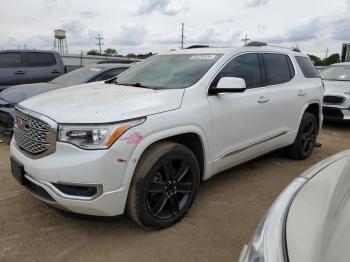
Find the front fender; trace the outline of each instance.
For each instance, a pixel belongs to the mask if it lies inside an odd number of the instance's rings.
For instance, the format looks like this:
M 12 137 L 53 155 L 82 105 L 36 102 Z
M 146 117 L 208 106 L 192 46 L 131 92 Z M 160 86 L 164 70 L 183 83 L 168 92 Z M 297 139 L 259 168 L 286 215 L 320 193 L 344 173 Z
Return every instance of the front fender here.
M 166 138 L 187 133 L 193 133 L 197 134 L 200 138 L 203 146 L 204 162 L 204 171 L 203 178 L 206 179 L 210 174 L 212 170 L 211 161 L 209 161 L 209 153 L 208 142 L 206 138 L 202 129 L 197 126 L 190 125 L 188 126 L 182 126 L 164 130 L 149 135 L 142 140 L 137 146 L 134 150 L 129 161 L 125 172 L 123 181 L 123 185 L 130 185 L 135 170 L 139 160 L 143 153 L 149 146 L 158 141 L 166 139 Z

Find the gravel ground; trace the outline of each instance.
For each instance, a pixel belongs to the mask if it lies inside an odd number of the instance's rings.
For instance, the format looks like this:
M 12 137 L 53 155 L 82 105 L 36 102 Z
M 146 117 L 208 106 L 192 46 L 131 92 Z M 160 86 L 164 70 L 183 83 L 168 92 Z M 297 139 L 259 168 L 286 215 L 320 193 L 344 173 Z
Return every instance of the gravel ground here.
M 63 213 L 44 205 L 35 199 L 14 181 L 10 174 L 8 138 L 0 135 L 0 155 L 0 261 L 153 261 L 236 261 L 244 244 L 248 241 L 259 221 L 278 194 L 291 180 L 312 165 L 327 157 L 350 147 L 350 124 L 325 124 L 319 140 L 323 147 L 317 148 L 310 159 L 303 161 L 296 161 L 285 158 L 280 152 L 275 152 L 225 172 L 202 184 L 196 201 L 186 218 L 172 228 L 160 231 L 145 231 L 123 216 L 112 218 L 99 218 Z

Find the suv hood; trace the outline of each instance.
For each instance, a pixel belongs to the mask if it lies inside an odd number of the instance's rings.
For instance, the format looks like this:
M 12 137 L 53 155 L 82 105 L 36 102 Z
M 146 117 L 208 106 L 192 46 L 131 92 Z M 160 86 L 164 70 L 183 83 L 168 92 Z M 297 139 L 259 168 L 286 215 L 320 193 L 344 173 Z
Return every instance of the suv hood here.
M 24 100 L 36 95 L 53 90 L 59 88 L 64 87 L 62 86 L 50 83 L 36 83 L 34 84 L 30 84 L 18 85 L 10 87 L 6 89 L 2 92 L 0 94 L 0 99 L 7 101 L 10 104 L 16 104 Z
M 324 80 L 325 87 L 326 93 L 332 93 L 339 94 L 343 95 L 345 91 L 350 91 L 350 81 L 336 81 Z
M 179 89 L 157 90 L 127 86 L 123 86 L 111 84 L 106 84 L 103 82 L 96 82 L 57 90 L 39 95 L 27 100 L 23 101 L 20 106 L 47 116 L 59 123 L 108 123 L 140 117 L 172 110 L 178 109 L 181 105 L 184 89 Z

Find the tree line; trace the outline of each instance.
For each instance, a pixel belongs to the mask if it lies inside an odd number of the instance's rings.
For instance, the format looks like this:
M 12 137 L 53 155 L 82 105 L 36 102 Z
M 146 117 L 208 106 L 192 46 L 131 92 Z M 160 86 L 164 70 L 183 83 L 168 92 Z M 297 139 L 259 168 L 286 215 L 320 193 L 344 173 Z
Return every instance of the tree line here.
M 119 55 L 116 49 L 108 48 L 101 54 L 95 49 L 87 51 L 87 55 L 105 56 L 121 57 L 136 58 L 143 59 L 149 57 L 153 55 L 153 53 L 151 52 L 144 54 L 136 54 L 132 53 L 125 55 L 127 56 Z
M 315 66 L 327 66 L 335 63 L 339 63 L 340 61 L 340 55 L 338 53 L 334 53 L 326 58 L 322 59 L 321 58 L 314 55 L 308 54 L 308 55 L 313 62 Z

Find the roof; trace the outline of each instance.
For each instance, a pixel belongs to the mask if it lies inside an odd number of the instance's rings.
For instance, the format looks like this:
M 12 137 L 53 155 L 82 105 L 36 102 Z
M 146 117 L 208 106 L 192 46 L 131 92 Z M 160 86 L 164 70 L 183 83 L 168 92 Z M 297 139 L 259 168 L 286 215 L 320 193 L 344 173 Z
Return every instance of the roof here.
M 161 55 L 178 54 L 226 54 L 232 52 L 237 52 L 237 53 L 250 51 L 255 52 L 278 52 L 293 55 L 302 56 L 306 56 L 305 54 L 298 52 L 296 52 L 288 48 L 273 46 L 245 46 L 241 47 L 216 47 L 200 48 L 182 49 L 184 50 L 178 49 L 174 50 L 165 52 L 160 54 Z
M 332 66 L 337 66 L 346 65 L 350 66 L 350 62 L 344 62 L 340 63 L 336 63 L 331 65 Z
M 52 53 L 58 53 L 57 51 L 47 50 L 26 49 L 10 49 L 6 50 L 0 50 L 0 53 L 5 52 L 35 52 L 33 53 L 37 52 Z
M 119 68 L 131 67 L 135 64 L 131 63 L 129 64 L 121 63 L 108 63 L 104 64 L 94 64 L 86 66 L 88 68 L 100 68 L 104 69 Z

